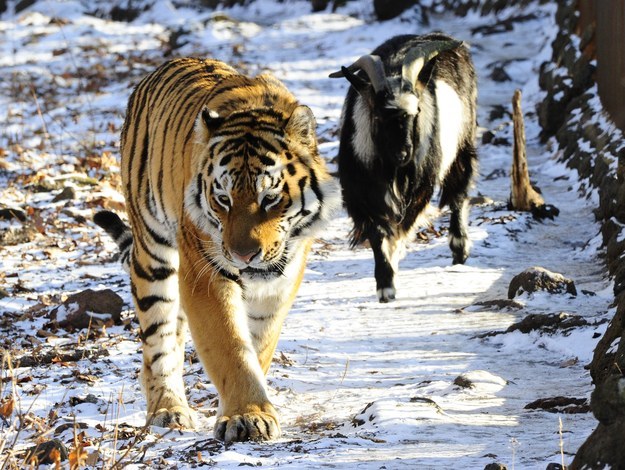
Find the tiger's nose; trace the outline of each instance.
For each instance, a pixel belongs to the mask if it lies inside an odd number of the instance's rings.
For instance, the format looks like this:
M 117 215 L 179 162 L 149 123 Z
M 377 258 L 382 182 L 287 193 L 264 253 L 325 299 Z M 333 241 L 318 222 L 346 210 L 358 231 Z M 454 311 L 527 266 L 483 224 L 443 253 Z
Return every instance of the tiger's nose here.
M 242 253 L 236 250 L 232 250 L 232 253 L 233 257 L 247 265 L 249 265 L 255 257 L 259 254 L 261 250 L 259 249 L 255 249 Z

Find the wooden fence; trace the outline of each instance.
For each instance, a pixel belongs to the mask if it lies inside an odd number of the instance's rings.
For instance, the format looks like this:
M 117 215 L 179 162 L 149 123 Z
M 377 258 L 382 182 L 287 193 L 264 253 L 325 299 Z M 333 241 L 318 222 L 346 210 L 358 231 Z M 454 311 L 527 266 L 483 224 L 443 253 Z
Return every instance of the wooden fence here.
M 580 17 L 578 32 L 584 40 L 584 34 L 594 33 L 594 37 L 587 42 L 584 53 L 597 60 L 597 72 L 596 79 L 600 96 L 604 107 L 608 112 L 614 122 L 620 129 L 625 131 L 625 0 L 578 0 L 578 6 Z

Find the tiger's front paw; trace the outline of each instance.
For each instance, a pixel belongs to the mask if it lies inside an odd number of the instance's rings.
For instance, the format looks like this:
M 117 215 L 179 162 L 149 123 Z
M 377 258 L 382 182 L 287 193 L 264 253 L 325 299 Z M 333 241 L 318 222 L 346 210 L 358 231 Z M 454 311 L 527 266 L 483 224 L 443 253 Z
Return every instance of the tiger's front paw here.
M 179 406 L 175 406 L 170 409 L 162 408 L 158 410 L 148 418 L 148 425 L 166 428 L 181 429 L 194 429 L 196 426 L 196 415 L 194 411 L 187 407 Z
M 278 419 L 275 413 L 258 411 L 241 414 L 237 414 L 230 416 L 223 416 L 217 419 L 214 432 L 216 439 L 223 441 L 227 443 L 237 441 L 264 441 L 274 439 L 280 436 L 281 433 Z

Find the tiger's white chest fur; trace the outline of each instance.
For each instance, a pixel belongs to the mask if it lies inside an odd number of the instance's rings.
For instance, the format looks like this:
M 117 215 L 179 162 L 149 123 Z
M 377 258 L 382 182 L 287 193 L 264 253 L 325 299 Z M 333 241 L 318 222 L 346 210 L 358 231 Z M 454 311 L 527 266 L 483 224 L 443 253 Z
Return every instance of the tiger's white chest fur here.
M 306 261 L 307 253 L 305 244 L 299 244 L 294 255 L 285 267 L 282 275 L 271 279 L 242 279 L 243 286 L 244 304 L 247 315 L 249 330 L 253 337 L 262 337 L 265 330 L 275 321 L 282 321 L 287 312 L 282 306 L 289 305 L 288 298 L 292 294 L 294 284 L 298 282 L 302 268 Z

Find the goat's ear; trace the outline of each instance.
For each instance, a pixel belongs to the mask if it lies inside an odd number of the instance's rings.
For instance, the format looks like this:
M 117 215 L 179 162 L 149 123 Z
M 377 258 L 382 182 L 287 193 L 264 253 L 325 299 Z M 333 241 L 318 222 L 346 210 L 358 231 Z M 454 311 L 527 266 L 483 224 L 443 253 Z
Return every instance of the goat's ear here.
M 340 71 L 329 74 L 330 78 L 338 78 L 342 77 L 346 78 L 349 82 L 354 88 L 361 96 L 365 97 L 365 93 L 368 96 L 372 88 L 370 82 L 359 76 L 353 73 L 346 67 L 342 66 Z
M 316 121 L 311 109 L 304 105 L 300 105 L 295 108 L 287 122 L 286 127 L 287 134 L 293 139 L 306 147 L 312 149 L 316 147 Z
M 438 57 L 438 54 L 426 61 L 423 65 L 417 76 L 417 79 L 414 85 L 415 89 L 418 93 L 422 92 L 427 86 L 431 78 L 434 66 Z
M 404 64 L 402 72 L 402 91 L 407 92 L 417 92 L 418 95 L 426 88 L 431 78 L 433 69 L 439 53 L 435 53 L 429 58 L 420 57 L 413 61 L 407 64 Z
M 215 111 L 205 106 L 200 112 L 196 120 L 194 129 L 195 135 L 195 141 L 199 143 L 206 143 L 214 131 L 223 123 L 224 119 Z
M 440 41 L 433 41 L 414 48 L 408 51 L 402 66 L 402 90 L 407 91 L 410 89 L 420 93 L 427 85 L 431 78 L 434 65 L 438 59 L 440 53 L 458 48 L 464 43 L 456 40 L 442 40 Z

